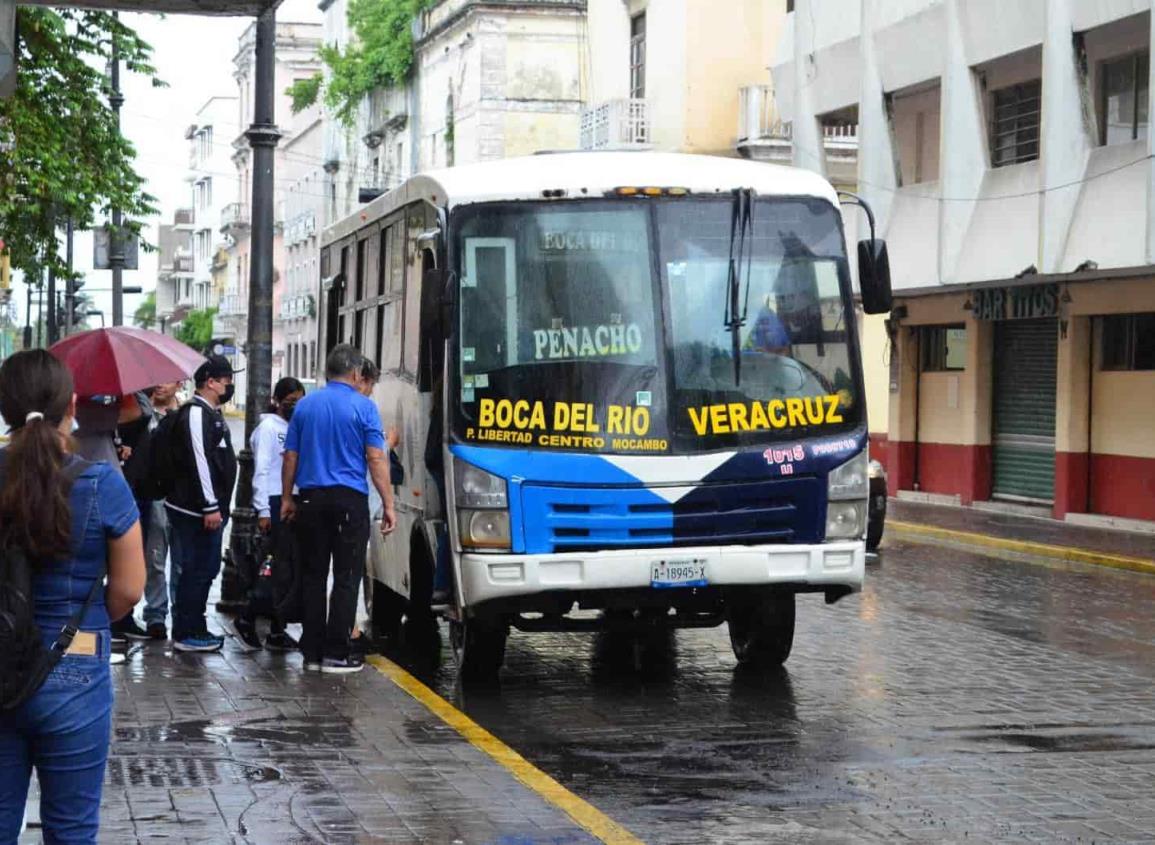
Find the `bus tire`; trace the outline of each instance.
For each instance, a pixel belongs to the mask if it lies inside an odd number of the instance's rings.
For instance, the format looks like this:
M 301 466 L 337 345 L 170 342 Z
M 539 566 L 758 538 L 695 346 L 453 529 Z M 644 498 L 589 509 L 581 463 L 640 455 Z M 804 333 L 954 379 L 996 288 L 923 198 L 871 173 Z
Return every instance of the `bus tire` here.
M 420 532 L 415 532 L 411 538 L 409 554 L 409 595 L 405 609 L 405 615 L 410 622 L 420 623 L 433 620 L 432 601 L 434 566 L 428 545 Z
M 463 683 L 490 683 L 496 680 L 504 661 L 509 625 L 504 619 L 484 616 L 465 616 L 463 621 L 451 620 L 450 625 L 450 638 L 456 662 L 458 675 Z
M 788 658 L 792 648 L 795 626 L 795 597 L 794 593 L 766 592 L 749 599 L 741 599 L 727 604 L 726 613 L 732 649 L 740 665 L 758 668 L 770 668 L 782 665 Z
M 380 640 L 385 639 L 396 640 L 400 633 L 405 607 L 405 599 L 377 579 L 370 579 L 369 612 L 373 636 Z

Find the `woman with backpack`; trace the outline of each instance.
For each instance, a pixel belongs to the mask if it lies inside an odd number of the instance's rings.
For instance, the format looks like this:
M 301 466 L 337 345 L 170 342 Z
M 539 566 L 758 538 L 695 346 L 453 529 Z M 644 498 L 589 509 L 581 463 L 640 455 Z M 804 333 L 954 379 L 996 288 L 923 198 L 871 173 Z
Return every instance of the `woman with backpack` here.
M 0 725 L 0 843 L 17 841 L 33 767 L 38 773 L 42 830 L 46 841 L 96 842 L 102 786 L 109 748 L 113 691 L 109 673 L 110 619 L 122 618 L 142 596 L 145 572 L 139 517 L 130 489 L 118 470 L 106 463 L 89 463 L 72 454 L 70 436 L 76 401 L 70 372 L 48 352 L 35 350 L 13 354 L 0 367 L 0 412 L 11 430 L 9 446 L 0 451 Z M 30 606 L 23 598 L 20 593 L 31 594 Z

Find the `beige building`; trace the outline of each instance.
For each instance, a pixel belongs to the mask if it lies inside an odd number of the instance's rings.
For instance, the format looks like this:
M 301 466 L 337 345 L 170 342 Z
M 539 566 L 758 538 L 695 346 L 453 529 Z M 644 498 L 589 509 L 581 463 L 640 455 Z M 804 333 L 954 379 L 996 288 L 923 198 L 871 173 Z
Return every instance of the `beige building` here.
M 590 79 L 588 103 L 583 113 L 581 146 L 586 149 L 648 147 L 661 150 L 734 156 L 741 133 L 741 106 L 744 88 L 770 89 L 769 59 L 773 55 L 786 14 L 786 0 L 727 0 L 724 14 L 720 14 L 718 3 L 707 0 L 588 0 Z

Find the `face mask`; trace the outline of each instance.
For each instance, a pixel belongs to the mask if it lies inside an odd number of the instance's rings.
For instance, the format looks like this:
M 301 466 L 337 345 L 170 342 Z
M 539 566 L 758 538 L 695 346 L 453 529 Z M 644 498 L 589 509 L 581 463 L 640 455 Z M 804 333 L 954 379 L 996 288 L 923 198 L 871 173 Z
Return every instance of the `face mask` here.
M 223 405 L 230 403 L 234 397 L 235 391 L 235 385 L 230 384 L 226 386 L 224 393 L 220 396 L 220 404 Z
M 280 410 L 279 412 L 283 419 L 287 421 L 291 420 L 295 407 L 295 402 L 291 403 L 284 403 L 280 406 Z

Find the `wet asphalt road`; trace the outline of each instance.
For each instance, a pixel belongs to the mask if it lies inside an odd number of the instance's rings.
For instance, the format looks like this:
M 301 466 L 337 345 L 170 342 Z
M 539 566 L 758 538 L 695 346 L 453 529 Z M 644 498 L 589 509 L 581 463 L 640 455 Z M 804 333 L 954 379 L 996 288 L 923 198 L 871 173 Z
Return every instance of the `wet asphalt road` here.
M 631 641 L 605 636 L 513 633 L 500 688 L 464 692 L 456 684 L 445 639 L 400 645 L 389 654 L 432 684 L 440 693 L 553 777 L 650 843 L 732 843 L 898 841 L 1155 841 L 1155 578 L 1110 570 L 1001 561 L 953 550 L 888 540 L 863 593 L 827 607 L 818 596 L 800 597 L 795 649 L 784 670 L 768 676 L 749 676 L 736 669 L 725 628 L 680 632 L 644 655 L 638 669 Z

